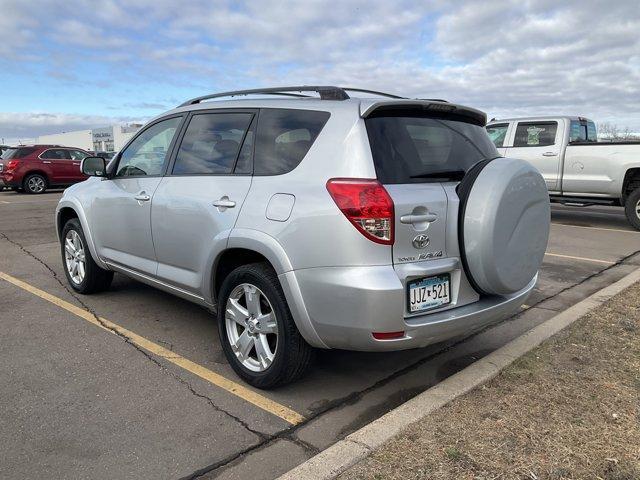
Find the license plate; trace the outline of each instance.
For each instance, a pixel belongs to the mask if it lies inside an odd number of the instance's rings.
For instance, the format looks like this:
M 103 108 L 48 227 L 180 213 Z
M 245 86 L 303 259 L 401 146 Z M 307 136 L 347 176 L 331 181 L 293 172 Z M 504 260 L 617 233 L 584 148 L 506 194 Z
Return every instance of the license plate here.
M 436 276 L 428 277 L 411 281 L 408 285 L 408 311 L 413 312 L 421 311 L 441 306 L 450 303 L 450 274 L 443 274 Z

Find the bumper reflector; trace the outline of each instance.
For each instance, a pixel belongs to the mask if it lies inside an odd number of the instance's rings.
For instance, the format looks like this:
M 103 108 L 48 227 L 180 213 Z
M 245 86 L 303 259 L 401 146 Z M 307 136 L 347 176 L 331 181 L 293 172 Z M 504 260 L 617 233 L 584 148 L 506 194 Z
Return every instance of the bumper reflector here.
M 372 332 L 373 337 L 378 340 L 385 340 L 396 339 L 404 337 L 405 333 L 404 331 L 399 331 L 397 332 Z

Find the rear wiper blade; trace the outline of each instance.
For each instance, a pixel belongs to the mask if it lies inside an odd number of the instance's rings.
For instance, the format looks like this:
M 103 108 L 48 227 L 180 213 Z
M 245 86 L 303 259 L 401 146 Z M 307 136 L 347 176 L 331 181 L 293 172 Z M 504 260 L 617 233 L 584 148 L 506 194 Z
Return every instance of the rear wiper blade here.
M 460 169 L 456 170 L 452 170 L 430 171 L 410 176 L 410 178 L 440 179 L 443 179 L 451 181 L 455 181 L 462 180 L 466 173 L 465 170 Z
M 451 181 L 457 181 L 461 180 L 466 174 L 468 170 L 456 169 L 457 170 L 452 170 L 430 171 L 415 175 L 411 175 L 410 178 L 415 178 L 436 179 L 441 180 L 443 179 Z M 501 157 L 502 156 L 498 156 L 491 158 L 485 158 L 479 161 L 491 161 Z

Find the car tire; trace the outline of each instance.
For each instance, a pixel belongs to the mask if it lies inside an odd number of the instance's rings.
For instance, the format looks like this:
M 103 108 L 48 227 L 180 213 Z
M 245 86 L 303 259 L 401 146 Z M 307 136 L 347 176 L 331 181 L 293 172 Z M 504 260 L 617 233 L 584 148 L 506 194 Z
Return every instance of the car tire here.
M 62 232 L 61 253 L 64 270 L 68 281 L 72 288 L 77 292 L 83 294 L 90 294 L 106 290 L 109 288 L 115 272 L 103 269 L 96 264 L 88 248 L 85 236 L 81 224 L 77 218 L 71 218 L 64 226 Z
M 249 384 L 257 388 L 268 389 L 287 384 L 301 377 L 311 365 L 315 351 L 304 339 L 298 331 L 288 306 L 280 283 L 274 270 L 267 263 L 254 263 L 237 267 L 225 278 L 219 292 L 217 314 L 219 336 L 225 356 L 236 373 Z
M 632 191 L 627 198 L 625 204 L 625 213 L 630 224 L 636 229 L 640 230 L 640 187 Z
M 25 177 L 23 184 L 23 188 L 27 193 L 32 194 L 37 194 L 44 193 L 48 186 L 47 178 L 40 174 L 30 174 Z

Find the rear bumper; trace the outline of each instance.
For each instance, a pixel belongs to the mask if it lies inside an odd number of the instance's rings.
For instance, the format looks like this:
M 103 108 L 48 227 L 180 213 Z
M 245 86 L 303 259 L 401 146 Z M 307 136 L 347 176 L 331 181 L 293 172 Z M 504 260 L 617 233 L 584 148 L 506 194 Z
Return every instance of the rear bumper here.
M 406 290 L 393 267 L 389 266 L 312 268 L 284 273 L 280 277 L 292 311 L 301 332 L 308 342 L 318 347 L 365 351 L 390 351 L 422 347 L 459 336 L 466 335 L 509 317 L 518 311 L 536 284 L 537 276 L 523 290 L 507 296 L 484 297 L 475 302 L 463 306 L 445 307 L 422 315 L 406 316 Z M 371 332 L 392 332 L 405 331 L 404 337 L 391 340 L 376 340 Z
M 20 186 L 20 182 L 16 177 L 15 175 L 8 173 L 0 173 L 0 187 L 18 187 Z

